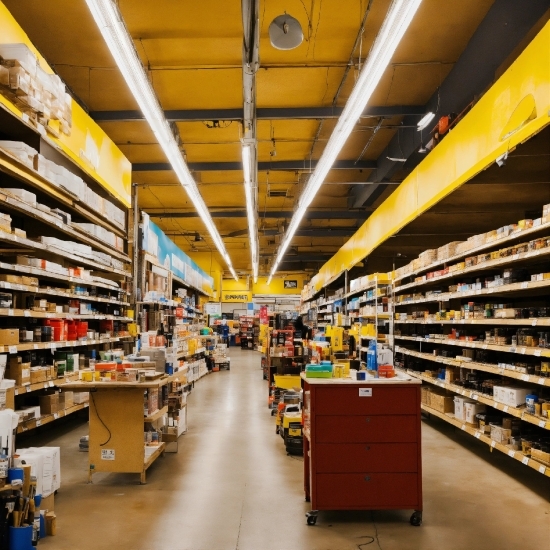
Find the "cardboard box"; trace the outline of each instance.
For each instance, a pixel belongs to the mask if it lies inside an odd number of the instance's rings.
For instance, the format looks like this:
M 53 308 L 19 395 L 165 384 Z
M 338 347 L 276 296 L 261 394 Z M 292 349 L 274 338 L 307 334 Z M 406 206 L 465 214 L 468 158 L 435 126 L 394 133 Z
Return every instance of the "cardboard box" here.
M 49 372 L 50 371 L 49 367 L 32 367 L 30 370 L 30 383 L 33 384 L 41 382 L 45 382 L 48 378 Z
M 40 410 L 42 415 L 54 414 L 59 412 L 59 394 L 57 393 L 50 394 L 39 396 Z
M 9 362 L 8 369 L 5 377 L 15 381 L 15 386 L 20 386 L 27 385 L 31 383 L 31 363 L 23 363 L 21 356 L 11 356 Z
M 15 345 L 19 344 L 19 329 L 10 328 L 8 329 L 0 329 L 0 345 L 8 346 Z
M 22 277 L 17 275 L 5 274 L 0 274 L 0 281 L 6 282 L 14 284 L 22 284 Z
M 50 495 L 46 496 L 43 495 L 41 500 L 40 509 L 41 510 L 49 511 L 53 511 L 55 508 L 55 502 L 54 504 L 55 497 L 55 493 L 51 493 Z
M 449 412 L 453 412 L 454 408 L 453 397 L 449 396 L 442 395 L 432 392 L 430 395 L 430 407 L 438 411 L 445 413 Z
M 60 410 L 69 408 L 73 406 L 74 404 L 74 392 L 72 391 L 64 391 L 59 394 L 59 406 Z
M 15 408 L 15 390 L 14 386 L 10 387 L 0 387 L 0 410 L 12 409 L 13 411 Z
M 89 402 L 89 392 L 74 392 L 73 398 L 74 404 L 81 404 Z
M 506 403 L 510 406 L 516 407 L 525 404 L 525 399 L 528 394 L 532 393 L 532 390 L 522 388 L 514 387 L 507 387 L 506 390 Z
M 22 276 L 22 284 L 30 286 L 35 286 L 37 287 L 39 283 L 38 280 L 38 278 L 34 277 L 26 276 Z

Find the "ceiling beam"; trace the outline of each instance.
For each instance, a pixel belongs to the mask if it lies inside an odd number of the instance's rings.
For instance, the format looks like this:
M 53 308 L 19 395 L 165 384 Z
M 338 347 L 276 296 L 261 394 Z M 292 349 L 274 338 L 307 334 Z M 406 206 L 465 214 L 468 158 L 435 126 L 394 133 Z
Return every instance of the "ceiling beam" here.
M 343 107 L 302 107 L 294 108 L 284 107 L 282 108 L 260 108 L 256 110 L 258 120 L 315 119 L 337 119 L 343 111 Z M 203 109 L 181 110 L 164 110 L 165 117 L 171 122 L 220 121 L 243 121 L 243 109 Z M 367 117 L 390 117 L 410 115 L 425 115 L 424 106 L 394 105 L 396 106 L 379 106 L 367 107 L 362 116 Z M 142 113 L 138 110 L 122 110 L 118 111 L 93 111 L 88 114 L 97 122 L 124 122 L 144 120 Z
M 304 217 L 305 220 L 314 219 L 342 219 L 365 220 L 373 209 L 347 210 L 313 210 L 309 209 Z M 172 218 L 194 218 L 198 217 L 198 213 L 194 211 L 174 211 L 163 209 L 144 209 L 150 217 L 167 219 Z M 247 214 L 245 209 L 215 210 L 217 207 L 210 207 L 210 215 L 214 218 L 246 218 Z M 294 215 L 294 210 L 272 210 L 258 213 L 259 218 L 268 219 L 289 219 Z
M 403 129 L 399 130 L 379 156 L 374 181 L 384 184 L 398 171 L 403 169 L 403 163 L 391 161 L 388 157 L 409 159 L 404 168 L 411 172 L 426 156 L 417 152 L 421 144 L 425 145 L 430 139 L 430 131 L 436 124 L 440 117 L 452 113 L 461 113 L 473 99 L 480 96 L 495 80 L 495 72 L 507 59 L 548 9 L 548 0 L 533 0 L 527 3 L 514 0 L 500 0 L 494 2 L 474 33 L 461 55 L 441 85 L 434 93 L 423 109 L 423 113 L 434 112 L 436 116 L 431 126 L 419 133 L 414 126 L 419 122 L 418 117 L 406 116 L 403 121 Z M 348 206 L 355 207 L 372 204 L 381 193 L 379 186 L 371 185 L 363 188 L 359 186 L 354 188 L 348 199 Z
M 309 171 L 314 169 L 317 165 L 317 161 L 298 160 L 296 161 L 280 161 L 258 162 L 258 170 L 263 171 Z M 242 170 L 242 161 L 236 162 L 197 162 L 199 163 L 188 162 L 187 165 L 191 171 L 229 171 Z M 356 169 L 356 170 L 376 168 L 376 161 L 362 160 L 363 161 L 343 160 L 335 162 L 331 169 Z M 161 171 L 168 171 L 172 170 L 171 164 L 162 162 L 154 162 L 150 163 L 136 163 L 132 164 L 132 172 Z

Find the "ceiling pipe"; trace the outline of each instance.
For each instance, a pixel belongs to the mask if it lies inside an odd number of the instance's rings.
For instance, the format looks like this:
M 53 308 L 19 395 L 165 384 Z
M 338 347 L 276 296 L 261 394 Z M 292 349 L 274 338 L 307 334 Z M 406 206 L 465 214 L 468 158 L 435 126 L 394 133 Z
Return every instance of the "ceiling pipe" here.
M 242 155 L 245 191 L 249 221 L 249 234 L 251 253 L 252 274 L 255 283 L 257 279 L 259 266 L 259 241 L 257 229 L 258 179 L 257 139 L 256 128 L 257 123 L 256 112 L 256 74 L 259 67 L 259 0 L 242 0 L 241 5 L 243 25 L 243 43 L 242 58 L 243 80 L 243 124 Z

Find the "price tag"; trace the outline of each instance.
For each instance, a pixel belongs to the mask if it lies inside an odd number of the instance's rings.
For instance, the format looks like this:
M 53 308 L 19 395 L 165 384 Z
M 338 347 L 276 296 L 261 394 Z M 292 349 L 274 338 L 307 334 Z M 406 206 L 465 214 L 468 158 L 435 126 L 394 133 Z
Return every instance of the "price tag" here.
M 528 374 L 524 374 L 521 376 L 521 380 L 526 381 L 530 380 L 529 379 L 529 375 Z
M 4 283 L 3 287 L 7 289 L 11 289 L 12 288 L 11 283 L 5 282 L 7 283 Z
M 514 261 L 519 259 L 519 254 L 515 254 L 513 255 L 512 256 L 512 260 L 514 260 Z
M 535 350 L 534 355 L 534 356 L 539 357 L 541 356 L 541 350 L 539 349 L 537 350 Z
M 541 465 L 538 469 L 539 473 L 544 474 L 545 474 L 546 468 L 544 465 Z
M 12 309 L 8 309 L 8 316 L 14 316 L 14 310 Z
M 504 413 L 508 412 L 508 406 L 506 405 L 504 406 L 503 407 L 503 412 L 506 412 Z
M 89 405 L 89 403 L 84 403 L 84 408 L 87 408 Z
M 540 385 L 545 385 L 545 378 L 541 377 L 539 378 L 537 383 Z
M 57 343 L 53 342 L 51 342 L 49 347 L 50 349 L 55 350 L 57 347 Z
M 41 419 L 37 419 L 36 422 L 37 427 L 40 426 L 41 426 Z
M 525 289 L 528 288 L 528 283 L 529 282 L 525 281 L 521 283 L 521 289 Z
M 466 428 L 465 424 L 462 424 L 461 429 L 463 430 L 467 429 Z
M 26 386 L 25 389 L 27 393 L 30 393 L 31 392 L 31 388 L 30 386 Z
M 49 381 L 49 387 L 54 387 L 54 383 L 53 381 Z
M 35 343 L 33 346 L 33 347 L 35 350 L 40 348 L 40 345 Z
M 473 394 L 472 397 L 474 400 L 478 400 L 478 396 L 477 394 Z
M 525 456 L 522 460 L 522 464 L 527 465 L 529 462 L 529 457 Z
M 538 426 L 542 428 L 544 428 L 546 424 L 546 421 L 542 420 L 540 422 L 539 420 Z
M 517 348 L 515 346 L 511 346 L 509 349 L 510 354 L 511 353 L 515 353 Z
M 55 314 L 51 313 L 46 313 L 46 318 L 54 318 L 55 316 Z
M 18 350 L 17 345 L 10 345 L 8 348 L 8 352 L 11 354 L 16 354 Z
M 531 324 L 533 325 L 531 326 L 536 326 L 538 321 L 537 319 L 534 319 Z
M 53 416 L 56 421 L 59 417 L 59 414 L 58 413 L 54 413 Z
M 483 344 L 482 347 L 482 349 L 486 350 L 488 346 L 487 344 Z
M 525 346 L 524 348 L 523 346 L 520 351 L 522 353 L 520 354 L 525 354 L 526 350 Z
M 24 317 L 30 317 L 31 315 L 31 311 L 26 309 L 25 311 L 24 309 Z
M 474 435 L 475 437 L 475 438 L 479 439 L 481 434 L 480 433 L 479 431 L 476 431 Z
M 496 441 L 492 441 L 491 443 L 491 447 L 494 448 L 496 445 Z
M 509 456 L 513 458 L 515 455 L 515 451 L 511 450 L 508 451 L 508 456 Z
M 44 383 L 43 388 L 46 389 L 50 386 L 49 385 L 46 381 L 46 383 Z

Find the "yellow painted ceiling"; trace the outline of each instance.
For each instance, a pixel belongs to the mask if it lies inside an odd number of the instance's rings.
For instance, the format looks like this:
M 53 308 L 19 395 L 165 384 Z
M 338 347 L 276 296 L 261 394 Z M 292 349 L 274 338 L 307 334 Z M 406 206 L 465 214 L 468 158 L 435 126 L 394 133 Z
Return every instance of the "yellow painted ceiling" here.
M 391 1 L 374 0 L 358 50 L 351 52 L 369 0 L 260 0 L 260 68 L 257 74 L 257 108 L 344 106 Z M 241 2 L 224 0 L 118 0 L 122 15 L 164 110 L 218 109 L 242 109 L 242 31 Z M 136 103 L 118 71 L 83 0 L 4 0 L 6 5 L 81 103 L 91 111 L 137 110 Z M 373 96 L 370 105 L 424 105 L 448 74 L 494 0 L 424 0 Z M 268 211 L 293 211 L 301 189 L 309 176 L 309 162 L 319 158 L 335 126 L 336 120 L 286 120 L 258 120 L 257 127 L 259 161 L 269 163 L 270 169 L 258 171 L 258 202 L 262 272 L 266 269 L 265 260 L 276 252 L 282 229 L 291 218 L 262 217 Z M 133 180 L 138 183 L 139 207 L 152 213 L 156 221 L 187 252 L 216 250 L 199 217 L 174 217 L 191 213 L 194 209 L 172 171 L 134 171 Z M 240 162 L 241 122 L 222 122 L 214 129 L 210 120 L 176 123 L 187 162 Z M 347 199 L 355 182 L 369 181 L 370 169 L 332 170 L 311 207 L 324 213 L 322 219 L 304 219 L 301 229 L 355 228 L 369 215 L 366 209 L 351 219 L 331 218 L 331 210 L 347 210 Z M 99 123 L 133 163 L 167 162 L 145 121 L 118 121 Z M 241 170 L 193 172 L 207 206 L 217 211 L 246 209 Z M 378 118 L 361 118 L 338 158 L 345 160 L 376 160 L 395 133 L 402 117 L 386 119 L 373 137 Z M 246 217 L 213 217 L 238 272 L 250 271 Z M 293 51 L 278 51 L 269 44 L 268 27 L 273 18 L 285 11 L 300 20 L 306 40 Z M 292 243 L 292 254 L 333 254 L 348 238 L 324 236 L 296 237 Z M 301 169 L 277 171 L 277 161 L 301 161 Z M 375 206 L 392 190 L 390 185 L 376 201 Z M 285 197 L 269 197 L 270 192 L 285 192 Z M 342 83 L 350 57 L 351 67 Z

